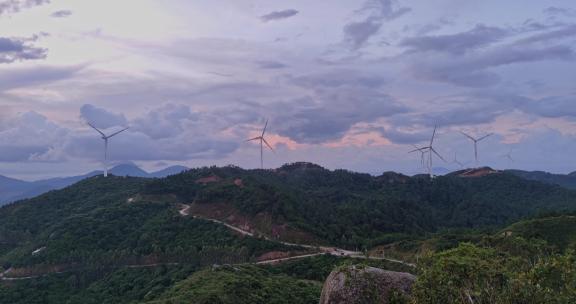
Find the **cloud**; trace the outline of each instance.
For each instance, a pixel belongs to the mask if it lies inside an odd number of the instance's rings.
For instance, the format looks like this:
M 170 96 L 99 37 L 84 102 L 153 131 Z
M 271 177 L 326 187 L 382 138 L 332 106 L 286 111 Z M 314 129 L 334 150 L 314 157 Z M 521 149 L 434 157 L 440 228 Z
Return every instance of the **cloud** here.
M 143 115 L 134 119 L 131 123 L 132 128 L 120 136 L 113 138 L 112 145 L 113 159 L 120 161 L 153 161 L 164 160 L 181 161 L 193 159 L 216 159 L 224 157 L 235 151 L 239 146 L 240 140 L 234 137 L 228 137 L 222 134 L 222 129 L 228 127 L 229 121 L 224 126 L 221 120 L 215 119 L 215 114 L 208 112 L 193 112 L 188 105 L 170 104 L 165 104 L 151 110 Z M 100 156 L 92 150 L 98 151 L 98 137 L 90 133 L 83 133 L 69 139 L 63 148 L 67 154 L 76 157 L 83 158 Z M 93 109 L 89 112 L 96 112 L 101 122 L 106 116 L 110 122 L 109 126 L 124 120 L 124 116 L 120 114 L 114 114 L 104 109 Z M 87 107 L 85 105 L 81 110 L 83 117 Z
M 50 16 L 54 18 L 64 18 L 68 17 L 72 15 L 72 11 L 68 10 L 61 10 L 53 12 Z
M 173 137 L 182 134 L 187 128 L 187 123 L 195 121 L 199 119 L 199 114 L 191 112 L 191 109 L 185 105 L 166 104 L 165 105 L 146 114 L 146 115 L 135 120 L 133 126 L 133 130 L 141 132 L 153 139 L 159 139 Z
M 13 13 L 17 13 L 24 9 L 45 4 L 50 3 L 50 0 L 5 0 L 0 2 L 0 15 L 5 14 Z
M 406 38 L 400 42 L 400 46 L 408 47 L 411 52 L 424 52 L 428 51 L 445 52 L 455 54 L 463 54 L 471 50 L 474 50 L 496 42 L 500 40 L 508 35 L 508 31 L 497 27 L 493 27 L 482 25 L 476 25 L 476 27 L 468 31 L 450 35 L 424 36 Z
M 23 68 L 16 68 L 0 70 L 0 91 L 37 85 L 43 85 L 62 80 L 71 78 L 84 68 L 81 66 L 62 66 L 58 67 L 54 66 L 35 66 L 37 67 Z
M 381 20 L 376 18 L 367 18 L 366 20 L 355 22 L 353 22 L 346 24 L 343 30 L 345 43 L 349 45 L 353 49 L 357 49 L 361 47 L 373 36 L 378 33 L 382 25 Z
M 569 118 L 576 121 L 576 95 L 567 95 L 565 96 L 551 96 L 539 99 L 532 100 L 531 102 L 525 104 L 523 108 L 525 112 L 534 114 L 538 115 L 542 117 L 555 118 Z
M 356 87 L 343 87 L 341 88 L 332 88 L 328 90 L 319 90 L 314 97 L 309 97 L 273 104 L 269 110 L 276 123 L 273 130 L 281 135 L 286 136 L 300 143 L 318 144 L 340 139 L 355 123 L 367 122 L 409 111 L 406 107 L 397 102 L 394 98 L 379 91 Z
M 548 42 L 554 40 L 572 37 L 572 36 L 576 36 L 576 25 L 566 25 L 559 29 L 550 31 L 543 33 L 535 35 L 516 41 L 515 44 L 543 43 Z
M 352 50 L 358 49 L 365 45 L 368 40 L 379 32 L 384 22 L 388 22 L 400 17 L 410 12 L 412 10 L 407 7 L 403 7 L 397 8 L 396 1 L 392 0 L 368 0 L 361 9 L 355 12 L 359 15 L 366 16 L 360 21 L 353 21 L 345 25 L 343 29 L 344 37 L 344 43 L 348 45 Z
M 285 10 L 279 11 L 275 11 L 267 14 L 260 17 L 261 22 L 266 22 L 280 20 L 289 18 L 294 16 L 298 14 L 300 12 L 294 9 L 287 9 Z
M 383 86 L 387 81 L 385 77 L 372 73 L 356 70 L 358 69 L 334 69 L 329 71 L 289 77 L 289 81 L 299 86 L 310 88 L 326 87 L 333 88 L 347 86 L 352 86 L 368 88 L 377 88 Z
M 29 42 L 37 39 L 36 37 L 32 38 L 14 38 L 0 37 L 0 63 L 11 63 L 17 61 L 45 59 L 47 55 L 47 49 L 32 46 Z
M 423 131 L 404 131 L 397 128 L 392 127 L 390 128 L 381 128 L 377 130 L 387 139 L 396 144 L 415 144 L 430 139 L 430 135 L 431 135 L 429 130 Z
M 551 7 L 549 7 L 545 9 L 544 8 L 543 12 L 548 15 L 553 16 L 561 16 L 572 17 L 576 15 L 576 14 L 575 10 L 567 8 Z
M 486 87 L 498 84 L 501 80 L 499 75 L 488 70 L 491 68 L 518 63 L 552 60 L 560 60 L 569 61 L 575 58 L 573 49 L 567 46 L 560 45 L 537 48 L 530 48 L 522 46 L 512 46 L 508 45 L 477 53 L 455 57 L 441 54 L 420 54 L 410 57 L 411 67 L 412 74 L 419 78 L 426 80 L 450 83 L 455 85 L 467 87 Z
M 8 122 L 4 128 L 0 132 L 0 150 L 3 150 L 0 154 L 0 161 L 4 162 L 27 161 L 31 160 L 37 155 L 45 153 L 52 147 L 57 145 L 64 139 L 68 132 L 63 128 L 49 121 L 46 117 L 32 111 L 19 114 Z
M 282 69 L 287 67 L 287 65 L 277 61 L 258 61 L 256 62 L 261 69 Z
M 123 114 L 116 114 L 104 109 L 96 107 L 90 104 L 86 104 L 81 107 L 80 112 L 81 118 L 90 123 L 94 125 L 95 127 L 104 129 L 116 126 L 123 126 L 127 125 L 127 121 Z
M 413 9 L 406 7 L 397 7 L 398 2 L 394 0 L 367 0 L 364 5 L 357 13 L 364 13 L 368 12 L 369 15 L 383 19 L 387 21 L 390 21 L 400 17 L 410 12 Z

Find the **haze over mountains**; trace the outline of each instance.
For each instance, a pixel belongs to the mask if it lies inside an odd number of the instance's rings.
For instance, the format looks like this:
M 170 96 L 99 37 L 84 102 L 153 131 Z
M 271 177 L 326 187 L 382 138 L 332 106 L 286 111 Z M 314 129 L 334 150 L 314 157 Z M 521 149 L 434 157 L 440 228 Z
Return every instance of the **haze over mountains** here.
M 54 190 L 61 189 L 76 183 L 84 179 L 102 174 L 102 171 L 96 170 L 83 175 L 64 177 L 58 177 L 34 181 L 26 181 L 15 179 L 0 175 L 0 205 L 26 198 L 31 198 L 49 191 Z M 149 173 L 135 165 L 130 163 L 116 165 L 110 171 L 111 174 L 118 176 L 126 176 L 152 178 L 160 178 L 179 173 L 189 168 L 182 166 L 171 166 L 161 170 Z

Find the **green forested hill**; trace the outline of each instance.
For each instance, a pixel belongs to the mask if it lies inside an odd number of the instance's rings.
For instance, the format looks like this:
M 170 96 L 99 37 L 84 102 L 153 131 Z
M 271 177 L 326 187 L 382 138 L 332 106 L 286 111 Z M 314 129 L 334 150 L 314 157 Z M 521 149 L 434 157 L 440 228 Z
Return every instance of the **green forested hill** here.
M 223 226 L 205 221 L 182 217 L 178 214 L 176 205 L 170 202 L 159 201 L 133 200 L 147 182 L 143 179 L 118 177 L 104 178 L 94 177 L 60 191 L 54 191 L 30 200 L 23 201 L 0 208 L 0 241 L 3 245 L 0 261 L 4 267 L 23 268 L 33 266 L 32 274 L 52 266 L 64 269 L 90 266 L 99 267 L 132 264 L 149 264 L 163 262 L 188 262 L 198 265 L 208 265 L 212 263 L 238 262 L 247 261 L 270 250 L 281 250 L 286 247 L 276 243 L 250 238 L 239 238 Z
M 576 189 L 576 171 L 569 174 L 556 174 L 540 171 L 534 171 L 512 170 L 506 170 L 506 172 L 517 176 L 525 179 L 537 181 L 545 183 L 554 184 L 570 189 Z
M 285 165 L 277 170 L 246 170 L 234 167 L 196 169 L 162 179 L 149 179 L 114 177 L 93 177 L 67 188 L 0 208 L 0 264 L 11 276 L 35 278 L 19 281 L 3 281 L 0 285 L 0 303 L 169 303 L 173 300 L 199 298 L 230 303 L 230 294 L 252 294 L 264 303 L 313 303 L 317 299 L 322 278 L 339 262 L 313 258 L 297 262 L 289 267 L 273 267 L 238 265 L 255 261 L 257 257 L 270 252 L 304 250 L 264 239 L 237 235 L 221 224 L 178 214 L 182 204 L 223 207 L 236 211 L 234 215 L 248 220 L 266 218 L 273 225 L 294 227 L 325 243 L 352 248 L 369 248 L 399 240 L 424 239 L 434 232 L 449 229 L 491 227 L 501 229 L 520 219 L 542 213 L 576 209 L 576 192 L 552 185 L 527 180 L 508 174 L 495 174 L 471 178 L 448 176 L 432 179 L 388 173 L 376 177 L 342 170 L 331 171 L 312 164 Z M 477 244 L 501 249 L 520 248 L 533 239 L 540 239 L 559 248 L 571 247 L 573 237 L 554 237 L 575 229 L 570 216 L 565 222 L 551 224 L 543 220 L 526 221 L 508 228 L 523 241 L 517 244 L 516 238 L 507 239 L 477 231 L 473 236 L 456 232 L 442 236 L 436 250 L 452 248 L 462 240 L 473 240 Z M 233 264 L 221 269 L 213 265 Z
M 143 192 L 150 194 L 175 194 L 181 202 L 195 202 L 199 204 L 228 203 L 245 215 L 269 214 L 279 222 L 284 222 L 308 232 L 330 243 L 348 247 L 369 246 L 395 238 L 400 234 L 420 234 L 444 228 L 498 226 L 541 212 L 576 209 L 576 192 L 556 186 L 527 180 L 506 173 L 475 177 L 443 176 L 432 180 L 422 177 L 410 177 L 389 173 L 377 177 L 342 170 L 330 171 L 312 164 L 292 164 L 273 170 L 244 170 L 234 167 L 198 169 L 147 184 Z M 198 179 L 211 177 L 214 181 L 208 183 L 197 183 Z M 241 187 L 234 183 L 241 179 Z

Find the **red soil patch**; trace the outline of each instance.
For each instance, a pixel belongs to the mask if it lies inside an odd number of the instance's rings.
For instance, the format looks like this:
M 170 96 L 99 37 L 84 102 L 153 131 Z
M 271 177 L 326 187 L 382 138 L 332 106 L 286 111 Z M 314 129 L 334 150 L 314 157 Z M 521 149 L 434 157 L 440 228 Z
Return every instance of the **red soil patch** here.
M 204 184 L 212 183 L 221 181 L 221 178 L 215 175 L 212 175 L 212 176 L 201 178 L 196 180 L 195 183 Z
M 234 184 L 239 187 L 242 188 L 244 186 L 243 183 L 242 179 L 240 179 L 238 178 L 234 180 Z
M 488 167 L 473 169 L 472 169 L 459 174 L 459 176 L 464 177 L 478 177 L 487 176 L 485 175 L 500 173 L 500 171 L 492 169 Z

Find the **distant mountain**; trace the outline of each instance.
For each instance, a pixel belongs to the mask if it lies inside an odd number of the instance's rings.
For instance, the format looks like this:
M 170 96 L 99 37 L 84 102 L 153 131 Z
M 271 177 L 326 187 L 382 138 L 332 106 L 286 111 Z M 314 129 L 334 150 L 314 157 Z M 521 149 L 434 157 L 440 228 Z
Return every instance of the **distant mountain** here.
M 11 178 L 0 175 L 0 205 L 19 200 L 37 196 L 52 190 L 56 190 L 61 189 L 76 183 L 84 179 L 103 174 L 103 171 L 93 171 L 86 174 L 77 176 L 51 178 L 47 179 L 29 182 Z M 111 175 L 120 176 L 125 176 L 151 178 L 160 178 L 180 173 L 189 169 L 183 166 L 172 166 L 155 172 L 149 173 L 143 170 L 134 164 L 129 163 L 127 164 L 121 164 L 114 167 L 109 171 Z
M 171 166 L 159 171 L 153 172 L 149 174 L 149 177 L 161 178 L 181 173 L 190 169 L 184 166 Z
M 533 171 L 511 170 L 504 171 L 528 180 L 533 180 L 550 184 L 554 184 L 559 185 L 566 188 L 572 189 L 576 189 L 576 171 L 568 174 L 555 174 L 542 171 Z

